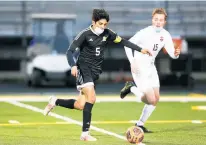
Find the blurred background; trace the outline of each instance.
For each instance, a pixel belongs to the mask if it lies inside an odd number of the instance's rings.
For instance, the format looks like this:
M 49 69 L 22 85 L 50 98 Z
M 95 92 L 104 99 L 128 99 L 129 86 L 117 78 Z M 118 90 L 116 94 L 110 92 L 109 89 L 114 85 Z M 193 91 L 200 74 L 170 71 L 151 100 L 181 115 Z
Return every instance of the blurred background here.
M 33 91 L 46 92 L 41 88 L 45 87 L 49 91 L 55 91 L 54 87 L 49 88 L 50 84 L 55 84 L 55 88 L 61 92 L 67 92 L 71 90 L 75 91 L 75 79 L 70 76 L 70 68 L 67 63 L 65 53 L 68 47 L 71 43 L 74 37 L 83 29 L 87 27 L 91 24 L 92 8 L 103 8 L 109 12 L 111 19 L 108 27 L 115 31 L 121 36 L 128 39 L 134 35 L 139 30 L 151 25 L 151 16 L 153 8 L 161 7 L 165 8 L 168 14 L 166 29 L 170 32 L 173 38 L 174 42 L 181 46 L 182 54 L 178 60 L 172 60 L 166 53 L 162 51 L 157 58 L 156 63 L 162 87 L 162 91 L 185 91 L 201 93 L 205 93 L 206 71 L 206 2 L 202 1 L 110 1 L 0 1 L 0 82 L 0 91 L 5 93 L 14 91 L 23 93 Z M 132 79 L 130 71 L 130 66 L 125 54 L 124 49 L 119 49 L 121 47 L 110 43 L 105 53 L 105 61 L 103 67 L 104 72 L 101 76 L 99 82 L 99 88 L 105 88 L 101 93 L 110 92 L 118 93 L 124 82 Z

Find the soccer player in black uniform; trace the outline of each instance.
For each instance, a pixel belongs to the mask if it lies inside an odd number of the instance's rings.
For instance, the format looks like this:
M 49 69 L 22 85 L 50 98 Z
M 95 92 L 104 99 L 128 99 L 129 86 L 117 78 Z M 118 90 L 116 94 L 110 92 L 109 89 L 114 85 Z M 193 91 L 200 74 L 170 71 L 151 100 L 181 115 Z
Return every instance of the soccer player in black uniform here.
M 61 106 L 66 108 L 73 109 L 83 110 L 83 120 L 82 133 L 80 139 L 86 141 L 96 141 L 96 139 L 89 134 L 89 130 L 91 121 L 92 111 L 93 106 L 96 100 L 95 87 L 95 81 L 98 80 L 99 76 L 102 72 L 102 65 L 104 58 L 104 53 L 105 47 L 108 41 L 112 41 L 128 47 L 141 52 L 144 54 L 151 54 L 147 49 L 143 49 L 136 45 L 122 38 L 110 29 L 106 28 L 109 21 L 109 15 L 105 10 L 101 9 L 94 9 L 92 17 L 92 25 L 87 28 L 78 34 L 70 46 L 67 52 L 67 56 L 68 62 L 71 67 L 71 74 L 76 77 L 77 83 L 77 88 L 80 92 L 80 96 L 77 100 L 73 99 L 56 99 L 55 97 L 51 97 L 48 105 L 46 106 L 44 114 L 46 115 L 56 106 Z M 79 54 L 75 59 L 73 58 Z

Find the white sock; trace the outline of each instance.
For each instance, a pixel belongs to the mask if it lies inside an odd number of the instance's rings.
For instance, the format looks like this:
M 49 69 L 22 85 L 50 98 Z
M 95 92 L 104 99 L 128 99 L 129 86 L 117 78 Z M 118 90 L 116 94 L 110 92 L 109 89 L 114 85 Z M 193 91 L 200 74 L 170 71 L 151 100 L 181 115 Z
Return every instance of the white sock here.
M 132 86 L 130 89 L 131 92 L 136 96 L 137 100 L 137 102 L 141 102 L 141 99 L 144 95 L 145 94 L 141 92 L 136 86 Z
M 89 131 L 84 131 L 83 133 L 82 131 L 82 136 L 85 136 L 89 134 Z
M 154 110 L 155 110 L 156 106 L 150 105 L 145 104 L 144 109 L 143 107 L 142 113 L 140 117 L 139 122 L 138 120 L 136 124 L 139 126 L 144 126 L 144 124 L 148 119 Z
M 55 96 L 51 96 L 49 102 L 51 104 L 55 106 L 56 106 L 56 102 L 57 98 Z

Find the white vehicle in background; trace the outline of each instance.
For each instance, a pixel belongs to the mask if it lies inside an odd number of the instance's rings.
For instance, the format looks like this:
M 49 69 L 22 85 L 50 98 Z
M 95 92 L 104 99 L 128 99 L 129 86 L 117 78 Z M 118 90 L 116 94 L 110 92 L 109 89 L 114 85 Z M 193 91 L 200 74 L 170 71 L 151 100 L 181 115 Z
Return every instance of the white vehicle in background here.
M 66 57 L 66 51 L 68 48 L 72 39 L 72 29 L 74 23 L 76 19 L 76 15 L 64 14 L 45 14 L 39 13 L 41 14 L 33 14 L 31 15 L 33 27 L 33 39 L 30 45 L 27 50 L 26 74 L 25 77 L 28 86 L 39 87 L 49 83 L 62 84 L 69 86 L 75 86 L 76 79 L 72 76 L 70 72 L 71 68 L 68 63 Z

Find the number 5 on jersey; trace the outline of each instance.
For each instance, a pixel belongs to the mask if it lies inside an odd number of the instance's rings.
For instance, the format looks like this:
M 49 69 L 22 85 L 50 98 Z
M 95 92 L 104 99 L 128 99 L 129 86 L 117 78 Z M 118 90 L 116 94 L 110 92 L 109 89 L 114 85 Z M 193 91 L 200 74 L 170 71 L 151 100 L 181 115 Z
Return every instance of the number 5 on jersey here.
M 99 56 L 100 54 L 100 47 L 96 47 L 96 56 Z

